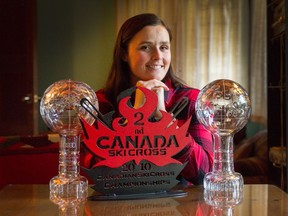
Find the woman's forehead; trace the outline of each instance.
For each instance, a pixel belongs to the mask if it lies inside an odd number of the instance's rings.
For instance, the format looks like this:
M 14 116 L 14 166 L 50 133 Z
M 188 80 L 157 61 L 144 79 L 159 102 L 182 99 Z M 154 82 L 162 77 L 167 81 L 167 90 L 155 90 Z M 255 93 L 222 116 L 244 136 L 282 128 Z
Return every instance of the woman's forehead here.
M 170 41 L 169 33 L 165 27 L 161 25 L 158 25 L 154 26 L 146 26 L 143 28 L 137 33 L 134 36 L 130 42 L 142 43 L 147 42 L 153 42 L 155 41 L 163 43 L 169 43 Z

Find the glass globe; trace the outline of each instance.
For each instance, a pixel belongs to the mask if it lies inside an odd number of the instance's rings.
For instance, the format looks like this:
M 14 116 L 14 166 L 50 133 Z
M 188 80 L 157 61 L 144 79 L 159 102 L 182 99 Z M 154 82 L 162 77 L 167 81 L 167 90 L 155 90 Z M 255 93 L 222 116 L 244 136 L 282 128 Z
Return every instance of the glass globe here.
M 243 178 L 241 174 L 234 172 L 233 145 L 233 138 L 234 134 L 244 127 L 248 122 L 251 112 L 251 104 L 246 90 L 239 84 L 233 81 L 225 79 L 221 79 L 212 82 L 205 86 L 200 92 L 195 105 L 197 118 L 204 127 L 212 133 L 214 145 L 214 159 L 213 170 L 205 175 L 204 180 L 204 198 L 207 203 L 214 206 L 232 206 L 241 202 L 243 198 Z
M 82 129 L 79 119 L 80 116 L 91 125 L 95 120 L 80 104 L 81 98 L 87 98 L 98 110 L 98 101 L 94 90 L 89 86 L 83 82 L 75 81 L 69 79 L 67 80 L 62 80 L 54 83 L 47 88 L 41 100 L 40 105 L 40 113 L 43 119 L 46 124 L 52 131 L 56 132 L 61 133 L 69 131 L 81 131 Z M 96 111 L 93 111 L 95 115 L 96 115 Z
M 251 107 L 250 100 L 246 91 L 241 85 L 233 81 L 224 79 L 220 79 L 212 82 L 205 86 L 200 92 L 196 103 L 196 107 L 197 117 L 201 124 L 203 124 L 207 129 L 213 133 L 226 134 L 234 134 L 244 127 L 247 123 L 249 119 L 251 112 Z

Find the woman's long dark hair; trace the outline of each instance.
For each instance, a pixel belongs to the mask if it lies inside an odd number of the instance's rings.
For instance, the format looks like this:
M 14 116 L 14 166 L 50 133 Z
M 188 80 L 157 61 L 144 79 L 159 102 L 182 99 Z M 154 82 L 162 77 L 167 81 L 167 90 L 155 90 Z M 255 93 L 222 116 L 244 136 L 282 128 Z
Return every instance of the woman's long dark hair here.
M 119 31 L 115 45 L 113 57 L 113 61 L 108 78 L 106 82 L 106 87 L 104 91 L 107 98 L 112 104 L 115 107 L 117 107 L 117 103 L 116 99 L 119 94 L 126 89 L 132 87 L 130 83 L 130 69 L 128 63 L 122 59 L 127 52 L 128 46 L 131 40 L 140 30 L 146 26 L 153 26 L 160 25 L 164 26 L 167 30 L 169 34 L 170 43 L 172 39 L 172 35 L 170 30 L 163 21 L 159 17 L 154 14 L 149 13 L 145 13 L 134 16 L 128 19 L 122 26 Z M 179 78 L 174 75 L 171 64 L 164 79 L 170 79 L 173 85 L 175 86 L 183 82 Z

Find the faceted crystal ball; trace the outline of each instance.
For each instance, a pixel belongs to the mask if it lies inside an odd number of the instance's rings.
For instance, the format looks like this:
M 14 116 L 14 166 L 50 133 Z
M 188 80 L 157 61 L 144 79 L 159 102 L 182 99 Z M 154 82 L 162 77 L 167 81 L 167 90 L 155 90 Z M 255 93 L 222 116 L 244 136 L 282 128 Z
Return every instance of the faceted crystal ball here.
M 205 86 L 200 92 L 197 99 L 196 104 L 196 114 L 198 119 L 200 123 L 206 127 L 209 131 L 213 133 L 217 133 L 221 135 L 228 134 L 233 134 L 237 132 L 245 126 L 249 119 L 251 112 L 251 106 L 250 101 L 248 95 L 246 91 L 242 86 L 235 82 L 230 80 L 224 79 L 220 79 L 212 82 Z
M 40 112 L 43 119 L 46 124 L 52 131 L 56 132 L 61 133 L 69 131 L 81 131 L 82 129 L 80 121 L 81 116 L 87 123 L 91 124 L 94 122 L 94 118 L 82 107 L 80 103 L 81 99 L 86 98 L 98 109 L 98 102 L 97 97 L 94 90 L 85 83 L 68 79 L 69 80 L 62 80 L 54 83 L 46 89 L 40 103 Z M 96 115 L 96 112 L 93 111 L 93 114 Z

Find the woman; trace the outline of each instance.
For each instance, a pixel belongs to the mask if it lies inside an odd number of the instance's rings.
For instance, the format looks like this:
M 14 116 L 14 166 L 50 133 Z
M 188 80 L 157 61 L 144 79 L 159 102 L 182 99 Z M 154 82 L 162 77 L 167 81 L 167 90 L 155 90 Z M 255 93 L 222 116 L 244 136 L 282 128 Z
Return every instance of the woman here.
M 171 55 L 170 44 L 172 37 L 170 30 L 160 18 L 153 14 L 141 14 L 128 19 L 122 26 L 119 32 L 115 46 L 112 66 L 106 84 L 106 88 L 98 91 L 97 94 L 100 112 L 105 113 L 113 110 L 117 110 L 117 96 L 123 91 L 134 86 L 142 86 L 155 92 L 158 97 L 158 107 L 155 117 L 161 117 L 161 112 L 158 110 L 168 111 L 181 97 L 188 97 L 189 102 L 185 109 L 177 117 L 179 126 L 183 125 L 185 121 L 192 116 L 192 119 L 188 131 L 192 138 L 192 142 L 187 145 L 182 151 L 174 157 L 183 163 L 188 161 L 187 165 L 180 174 L 181 177 L 194 184 L 202 184 L 205 173 L 212 170 L 213 158 L 212 139 L 211 134 L 203 128 L 198 121 L 195 114 L 195 103 L 199 90 L 188 87 L 178 78 L 173 73 L 171 62 Z M 143 104 L 144 98 L 140 90 L 136 90 L 134 107 L 137 108 Z M 93 160 L 88 155 L 85 160 L 87 166 L 93 166 Z

